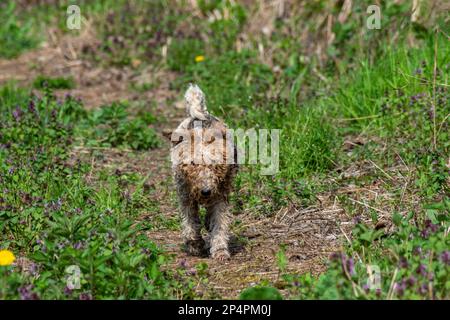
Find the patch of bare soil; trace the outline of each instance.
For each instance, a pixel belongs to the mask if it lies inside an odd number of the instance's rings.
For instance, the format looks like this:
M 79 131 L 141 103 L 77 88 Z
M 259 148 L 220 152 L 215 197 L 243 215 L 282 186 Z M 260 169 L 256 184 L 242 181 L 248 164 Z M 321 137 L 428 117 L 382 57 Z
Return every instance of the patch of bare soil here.
M 156 105 L 156 113 L 166 119 L 155 126 L 163 142 L 162 147 L 144 152 L 110 148 L 92 148 L 80 146 L 73 149 L 73 160 L 78 159 L 90 163 L 92 173 L 100 169 L 107 169 L 138 173 L 145 180 L 144 185 L 151 193 L 152 200 L 158 204 L 158 212 L 145 212 L 137 219 L 146 219 L 153 220 L 157 214 L 167 221 L 177 219 L 177 209 L 174 201 L 169 158 L 169 144 L 162 136 L 176 127 L 183 118 L 184 110 L 182 103 L 170 103 L 182 95 L 171 90 L 169 84 L 177 76 L 166 71 L 156 71 L 152 68 L 138 71 L 127 69 L 104 68 L 82 59 L 82 52 L 97 41 L 94 35 L 88 31 L 76 37 L 58 34 L 54 31 L 50 31 L 48 36 L 50 40 L 38 49 L 24 54 L 13 60 L 0 60 L 0 85 L 11 79 L 18 81 L 20 85 L 29 85 L 37 75 L 74 77 L 77 87 L 72 90 L 56 90 L 57 95 L 71 94 L 82 99 L 87 108 L 93 108 L 122 99 L 144 101 Z M 316 275 L 325 270 L 325 259 L 333 252 L 339 249 L 343 236 L 349 229 L 351 223 L 336 201 L 329 196 L 316 207 L 301 208 L 292 204 L 265 218 L 259 217 L 256 211 L 241 212 L 235 217 L 242 222 L 233 228 L 233 236 L 230 245 L 232 256 L 230 260 L 224 263 L 207 258 L 187 256 L 182 249 L 182 241 L 180 232 L 163 223 L 153 230 L 147 232 L 148 237 L 174 256 L 173 266 L 180 264 L 191 269 L 203 261 L 208 264 L 208 283 L 198 287 L 198 292 L 213 297 L 236 298 L 241 290 L 266 279 L 276 283 L 280 281 L 276 255 L 281 245 L 285 246 L 285 252 L 288 259 L 287 272 L 303 273 L 310 272 Z M 131 90 L 129 85 L 132 80 L 159 84 L 146 92 L 137 93 Z M 87 179 L 94 179 L 95 175 L 91 174 Z
M 131 70 L 111 68 L 106 69 L 96 66 L 91 62 L 81 58 L 82 52 L 94 45 L 97 40 L 90 28 L 84 28 L 83 33 L 78 36 L 64 35 L 53 29 L 48 30 L 48 41 L 42 44 L 39 49 L 27 52 L 12 60 L 0 59 L 0 85 L 13 79 L 20 85 L 30 85 L 39 74 L 49 77 L 71 77 L 75 80 L 76 88 L 69 90 L 56 90 L 55 95 L 60 96 L 71 94 L 81 99 L 87 108 L 95 107 L 115 101 L 127 99 L 132 100 L 133 96 L 128 87 Z
M 147 235 L 168 252 L 175 255 L 174 265 L 185 265 L 188 269 L 203 261 L 208 264 L 208 288 L 199 287 L 199 292 L 211 290 L 220 297 L 227 298 L 237 298 L 241 290 L 264 280 L 268 280 L 278 286 L 282 287 L 276 255 L 283 244 L 288 262 L 286 272 L 299 273 L 309 273 L 317 275 L 325 270 L 325 262 L 331 253 L 340 249 L 342 235 L 349 229 L 350 223 L 342 209 L 337 206 L 300 208 L 291 205 L 280 210 L 271 217 L 263 218 L 258 218 L 256 213 L 251 211 L 240 214 L 236 217 L 243 222 L 234 228 L 230 246 L 232 256 L 230 260 L 225 262 L 219 262 L 212 259 L 189 256 L 182 251 L 182 240 L 180 232 L 167 230 L 149 231 Z

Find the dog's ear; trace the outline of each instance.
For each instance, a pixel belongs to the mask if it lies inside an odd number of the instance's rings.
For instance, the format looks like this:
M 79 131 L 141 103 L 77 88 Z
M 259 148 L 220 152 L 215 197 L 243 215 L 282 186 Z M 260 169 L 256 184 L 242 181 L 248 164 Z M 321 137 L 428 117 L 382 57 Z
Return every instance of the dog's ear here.
M 177 136 L 175 137 L 171 137 L 171 139 L 172 147 L 177 145 L 181 143 L 184 139 L 184 137 L 182 136 Z M 178 141 L 177 139 L 178 137 Z
M 177 131 L 166 130 L 166 132 L 163 132 L 163 134 L 171 143 L 172 147 L 173 147 L 181 143 L 185 138 L 183 131 L 175 130 Z

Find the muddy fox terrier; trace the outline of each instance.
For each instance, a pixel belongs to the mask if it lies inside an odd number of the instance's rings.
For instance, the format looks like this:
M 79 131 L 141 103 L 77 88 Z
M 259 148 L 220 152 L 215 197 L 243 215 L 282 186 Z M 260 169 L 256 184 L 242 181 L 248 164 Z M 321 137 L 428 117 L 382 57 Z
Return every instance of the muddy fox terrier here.
M 209 250 L 212 258 L 224 261 L 230 257 L 228 246 L 231 217 L 228 201 L 233 179 L 237 173 L 236 156 L 236 151 L 232 136 L 224 123 L 217 118 L 208 113 L 204 94 L 198 86 L 191 84 L 185 94 L 185 100 L 187 116 L 171 135 L 171 157 L 173 173 L 179 199 L 182 224 L 182 233 L 188 254 L 201 255 L 207 250 L 207 246 L 201 235 L 201 222 L 199 214 L 199 206 L 205 207 L 206 211 L 205 226 L 209 234 Z

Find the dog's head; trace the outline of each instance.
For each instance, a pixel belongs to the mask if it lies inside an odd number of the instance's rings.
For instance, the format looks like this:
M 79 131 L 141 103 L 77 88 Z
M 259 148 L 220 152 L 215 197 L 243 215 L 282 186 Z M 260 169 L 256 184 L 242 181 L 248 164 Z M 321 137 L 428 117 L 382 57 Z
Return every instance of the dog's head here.
M 187 183 L 191 197 L 202 203 L 205 203 L 218 196 L 221 191 L 220 185 L 225 181 L 227 173 L 226 165 L 215 165 L 193 164 L 181 164 L 179 169 L 184 178 Z
M 200 202 L 207 202 L 214 198 L 222 192 L 222 187 L 230 177 L 233 168 L 234 160 L 234 145 L 224 125 L 217 121 L 212 123 L 208 128 L 197 128 L 193 127 L 188 129 L 175 131 L 172 135 L 172 148 L 171 152 L 173 168 L 180 173 L 187 184 L 191 197 L 196 199 Z

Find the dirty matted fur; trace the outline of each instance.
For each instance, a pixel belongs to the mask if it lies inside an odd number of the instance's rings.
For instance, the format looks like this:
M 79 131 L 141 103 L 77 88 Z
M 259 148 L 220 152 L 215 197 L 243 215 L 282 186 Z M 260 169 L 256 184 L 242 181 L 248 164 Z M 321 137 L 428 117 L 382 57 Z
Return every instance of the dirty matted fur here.
M 205 221 L 210 240 L 210 253 L 213 258 L 221 260 L 230 258 L 228 246 L 231 215 L 229 210 L 228 197 L 231 190 L 232 182 L 237 170 L 235 163 L 235 148 L 232 137 L 228 134 L 226 125 L 221 121 L 208 113 L 204 94 L 198 86 L 190 85 L 185 95 L 187 116 L 173 133 L 171 138 L 172 144 L 171 152 L 172 168 L 179 198 L 182 224 L 182 233 L 188 252 L 195 255 L 201 255 L 206 246 L 201 234 L 202 227 L 199 215 L 199 206 L 204 206 L 207 212 Z

